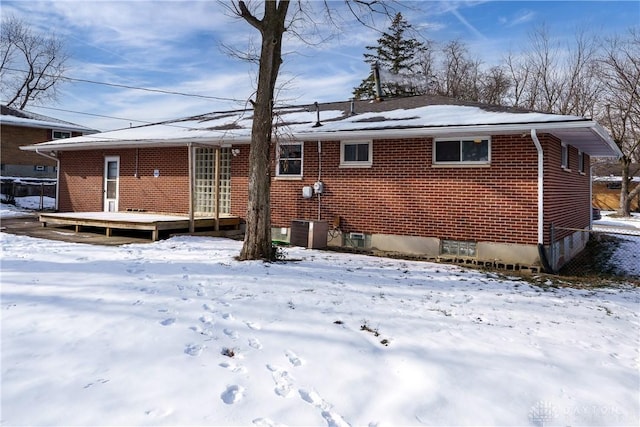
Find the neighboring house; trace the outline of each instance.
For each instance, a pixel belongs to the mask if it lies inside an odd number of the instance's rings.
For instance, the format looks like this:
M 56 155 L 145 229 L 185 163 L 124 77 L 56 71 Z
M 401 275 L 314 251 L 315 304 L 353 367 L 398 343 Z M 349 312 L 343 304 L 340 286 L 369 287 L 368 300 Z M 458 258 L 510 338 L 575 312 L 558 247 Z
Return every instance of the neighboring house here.
M 19 150 L 23 146 L 58 139 L 75 137 L 98 132 L 88 128 L 53 118 L 21 110 L 18 110 L 2 105 L 0 119 L 0 134 L 1 176 L 6 177 L 56 178 L 57 173 L 56 169 L 57 163 L 55 159 L 32 152 Z
M 622 184 L 622 178 L 621 165 L 617 162 L 614 163 L 609 162 L 605 163 L 592 165 L 593 184 L 593 202 L 594 206 L 602 210 L 613 211 L 618 210 L 620 205 L 620 195 Z M 633 190 L 636 186 L 640 185 L 640 164 L 635 163 L 630 165 L 631 182 L 629 184 L 629 191 Z M 631 211 L 640 212 L 640 195 L 632 199 L 630 207 Z
M 326 221 L 329 225 L 329 245 L 352 246 L 419 255 L 463 259 L 471 263 L 537 267 L 548 256 L 553 267 L 560 266 L 584 248 L 588 234 L 574 231 L 591 227 L 591 180 L 589 164 L 592 157 L 618 157 L 621 153 L 604 129 L 594 121 L 576 116 L 553 115 L 464 102 L 441 97 L 421 96 L 380 101 L 353 101 L 277 109 L 274 120 L 271 209 L 274 239 L 290 240 L 293 220 Z M 54 151 L 61 165 L 59 211 L 140 210 L 197 215 L 229 214 L 245 218 L 248 193 L 248 162 L 252 111 L 232 111 L 211 114 L 30 146 L 24 149 Z

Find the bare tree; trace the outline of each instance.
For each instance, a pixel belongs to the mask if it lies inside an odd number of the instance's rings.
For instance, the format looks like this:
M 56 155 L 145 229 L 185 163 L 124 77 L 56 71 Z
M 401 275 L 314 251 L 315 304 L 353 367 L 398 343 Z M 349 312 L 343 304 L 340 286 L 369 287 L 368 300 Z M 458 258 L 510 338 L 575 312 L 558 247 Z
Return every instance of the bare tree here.
M 0 92 L 7 105 L 19 109 L 23 109 L 30 103 L 55 99 L 57 95 L 57 88 L 63 79 L 65 68 L 65 64 L 68 58 L 63 43 L 55 34 L 43 35 L 34 33 L 25 22 L 12 16 L 3 17 L 0 39 Z
M 600 63 L 600 75 L 602 82 L 606 89 L 603 98 L 605 105 L 601 118 L 612 134 L 614 140 L 623 153 L 620 161 L 622 168 L 622 186 L 620 195 L 619 214 L 623 216 L 630 216 L 630 204 L 632 199 L 640 193 L 640 184 L 631 190 L 629 185 L 631 181 L 630 167 L 632 162 L 640 162 L 640 32 L 636 29 L 629 31 L 626 38 L 615 37 L 606 41 L 604 45 L 604 53 Z
M 439 95 L 447 96 L 461 100 L 467 100 L 478 101 L 480 98 L 480 69 L 481 61 L 470 58 L 467 47 L 461 40 L 454 40 L 447 43 L 442 49 L 441 69 L 437 76 L 437 91 Z
M 525 107 L 526 94 L 528 89 L 531 72 L 528 66 L 528 61 L 524 60 L 522 56 L 517 56 L 510 51 L 504 61 L 506 65 L 507 73 L 510 83 L 510 88 L 507 102 L 516 107 Z
M 282 53 L 283 34 L 302 12 L 304 7 L 311 7 L 310 3 L 303 7 L 301 0 L 295 3 L 297 7 L 291 8 L 290 0 L 269 0 L 262 2 L 262 13 L 259 12 L 259 4 L 253 4 L 247 1 L 237 0 L 232 3 L 231 10 L 237 15 L 260 32 L 261 42 L 257 88 L 253 102 L 254 112 L 249 159 L 249 184 L 245 238 L 239 260 L 270 259 L 274 257 L 271 240 L 270 177 L 270 157 L 273 137 L 274 95 L 281 64 L 283 60 Z M 381 13 L 387 16 L 391 16 L 392 9 L 389 2 L 382 2 L 375 0 L 345 0 L 346 5 L 357 20 L 367 26 L 367 17 L 372 13 Z M 327 1 L 323 3 L 325 14 L 330 18 L 334 12 Z
M 500 105 L 505 104 L 506 100 L 507 94 L 511 86 L 511 82 L 506 70 L 500 66 L 495 66 L 480 75 L 480 84 L 481 84 L 479 97 L 479 101 L 490 104 Z
M 593 116 L 602 87 L 597 71 L 598 64 L 597 60 L 598 48 L 597 39 L 583 31 L 578 31 L 573 43 L 562 44 L 554 42 L 546 26 L 542 25 L 529 34 L 529 44 L 520 55 L 509 54 L 505 61 L 511 83 L 510 100 L 513 105 L 535 110 L 560 114 L 571 114 L 583 116 Z

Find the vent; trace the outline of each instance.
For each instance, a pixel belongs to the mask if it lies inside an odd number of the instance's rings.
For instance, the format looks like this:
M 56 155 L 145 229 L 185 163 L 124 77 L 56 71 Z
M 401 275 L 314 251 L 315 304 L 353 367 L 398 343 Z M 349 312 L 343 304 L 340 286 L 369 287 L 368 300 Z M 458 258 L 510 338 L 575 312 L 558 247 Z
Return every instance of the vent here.
M 371 245 L 371 240 L 370 236 L 363 233 L 353 232 L 343 234 L 343 246 L 348 247 L 359 248 L 363 249 L 364 248 L 369 248 Z

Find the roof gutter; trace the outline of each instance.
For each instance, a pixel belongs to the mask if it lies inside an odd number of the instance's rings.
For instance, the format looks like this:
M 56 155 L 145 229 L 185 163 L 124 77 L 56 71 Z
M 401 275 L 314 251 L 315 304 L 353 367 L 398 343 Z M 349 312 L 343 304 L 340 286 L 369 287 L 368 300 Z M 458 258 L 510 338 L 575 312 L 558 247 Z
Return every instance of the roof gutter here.
M 60 161 L 56 156 L 47 154 L 42 152 L 37 149 L 35 150 L 36 154 L 38 154 L 51 160 L 55 160 L 56 162 L 56 192 L 55 203 L 54 207 L 57 212 L 58 210 L 59 197 L 59 193 L 60 185 L 59 187 L 60 169 Z
M 533 125 L 540 131 L 549 131 L 562 129 L 585 128 L 592 129 L 597 132 L 600 137 L 606 140 L 611 139 L 602 128 L 594 122 L 589 120 L 576 120 L 574 121 L 563 121 L 516 123 L 488 124 L 480 124 L 445 126 L 431 126 L 400 128 L 375 128 L 360 130 L 339 129 L 334 131 L 328 130 L 293 134 L 294 138 L 306 141 L 327 140 L 338 140 L 372 138 L 379 138 L 382 130 L 391 137 L 400 137 L 433 136 L 455 134 L 468 134 L 472 132 L 501 133 L 520 132 L 531 129 Z M 325 123 L 325 127 L 329 127 L 331 123 Z M 596 128 L 600 128 L 604 132 L 599 132 Z
M 98 149 L 119 148 L 131 148 L 186 147 L 190 145 L 195 146 L 219 146 L 232 143 L 243 144 L 250 143 L 250 137 L 236 138 L 209 140 L 198 138 L 194 138 L 174 140 L 126 140 L 104 141 L 65 142 L 48 142 L 19 147 L 21 150 L 26 151 L 50 150 L 63 151 L 94 150 Z

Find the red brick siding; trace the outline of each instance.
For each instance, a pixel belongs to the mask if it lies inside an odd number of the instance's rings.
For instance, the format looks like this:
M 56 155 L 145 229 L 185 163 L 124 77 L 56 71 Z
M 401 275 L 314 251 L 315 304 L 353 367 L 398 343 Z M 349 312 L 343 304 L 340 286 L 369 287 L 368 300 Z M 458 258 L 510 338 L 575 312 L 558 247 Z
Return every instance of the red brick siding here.
M 248 145 L 239 146 L 240 153 L 236 156 L 232 157 L 231 166 L 231 214 L 243 218 L 246 216 L 247 211 L 248 191 L 249 147 Z
M 25 165 L 36 165 L 55 166 L 56 162 L 33 152 L 21 151 L 19 147 L 52 140 L 52 129 L 34 128 L 6 125 L 3 124 L 0 131 L 2 164 Z
M 557 227 L 581 229 L 589 226 L 591 213 L 590 182 L 588 170 L 590 163 L 590 157 L 585 155 L 584 163 L 586 173 L 580 174 L 578 170 L 578 150 L 574 147 L 569 146 L 569 171 L 561 168 L 561 141 L 551 135 L 544 135 L 541 139 L 545 158 L 544 171 L 545 180 L 544 199 L 545 244 L 550 242 L 550 227 L 552 222 L 556 228 L 555 239 L 557 240 L 573 233 L 567 230 L 557 230 Z
M 368 169 L 339 169 L 339 142 L 322 142 L 322 180 L 325 185 L 321 208 L 321 219 L 331 222 L 336 215 L 342 217 L 341 229 L 346 232 L 381 233 L 479 241 L 536 243 L 537 205 L 537 154 L 531 139 L 518 136 L 494 136 L 492 140 L 492 164 L 490 168 L 432 168 L 432 139 L 387 140 L 374 142 L 373 155 L 373 167 Z M 304 179 L 300 181 L 287 181 L 275 179 L 272 184 L 272 222 L 274 226 L 288 226 L 294 218 L 317 219 L 318 199 L 302 199 L 301 188 L 317 181 L 318 163 L 317 143 L 306 143 L 304 150 Z
M 147 211 L 185 214 L 189 212 L 188 151 L 186 147 L 154 149 L 138 149 L 138 177 L 134 177 L 136 165 L 136 149 L 120 150 L 88 151 L 64 152 L 60 153 L 61 164 L 59 209 L 63 212 L 68 211 L 85 212 L 103 210 L 103 189 L 104 157 L 109 156 L 120 156 L 119 207 L 120 212 L 129 209 L 142 209 Z M 161 173 L 158 178 L 153 177 L 155 168 Z

